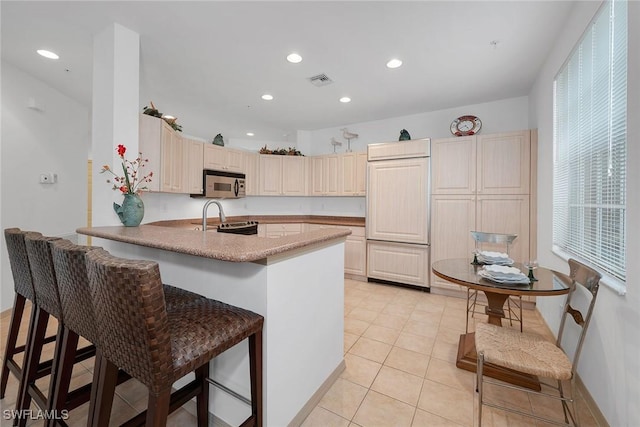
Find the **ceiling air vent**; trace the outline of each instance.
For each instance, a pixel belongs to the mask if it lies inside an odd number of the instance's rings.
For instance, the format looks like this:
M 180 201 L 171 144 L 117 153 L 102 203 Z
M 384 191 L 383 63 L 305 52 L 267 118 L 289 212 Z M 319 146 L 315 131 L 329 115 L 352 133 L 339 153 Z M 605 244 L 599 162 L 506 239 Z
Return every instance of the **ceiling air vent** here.
M 307 79 L 312 83 L 312 84 L 318 87 L 327 85 L 333 83 L 333 82 L 326 74 L 322 73 L 311 77 Z

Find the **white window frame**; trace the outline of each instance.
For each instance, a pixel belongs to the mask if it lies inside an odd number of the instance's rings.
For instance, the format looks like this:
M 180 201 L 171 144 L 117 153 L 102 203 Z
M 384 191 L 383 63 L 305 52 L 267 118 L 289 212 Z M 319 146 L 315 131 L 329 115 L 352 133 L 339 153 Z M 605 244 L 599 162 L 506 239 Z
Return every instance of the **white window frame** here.
M 628 37 L 627 6 L 620 10 L 620 2 L 605 2 L 596 15 L 554 79 L 554 113 L 553 246 L 553 252 L 564 259 L 575 258 L 595 268 L 603 274 L 602 282 L 623 295 L 626 291 L 626 171 L 628 167 L 627 146 L 627 122 L 626 117 Z M 605 64 L 608 59 L 608 73 L 599 74 L 595 65 Z M 598 39 L 594 34 L 602 36 L 603 28 L 608 31 L 608 44 L 596 44 L 607 39 Z M 604 212 L 618 212 L 617 221 L 607 221 Z M 608 168 L 601 166 L 603 145 L 606 151 Z M 607 243 L 618 242 L 622 240 L 616 249 L 607 253 Z M 611 52 L 624 53 L 623 62 Z M 602 46 L 608 46 L 608 55 L 604 57 Z M 606 104 L 606 113 L 596 111 Z M 576 166 L 590 172 L 576 171 Z M 605 96 L 607 104 L 600 102 Z M 616 93 L 615 88 L 625 88 Z M 618 73 L 614 79 L 612 70 Z M 599 81 L 595 76 L 605 77 Z M 602 173 L 606 168 L 608 177 Z

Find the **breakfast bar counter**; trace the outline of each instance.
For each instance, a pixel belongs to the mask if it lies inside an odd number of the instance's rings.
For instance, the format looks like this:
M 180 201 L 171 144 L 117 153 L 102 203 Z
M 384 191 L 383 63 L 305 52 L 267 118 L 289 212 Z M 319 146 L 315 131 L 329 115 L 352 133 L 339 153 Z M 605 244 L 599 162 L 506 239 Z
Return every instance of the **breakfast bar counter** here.
M 138 227 L 121 226 L 80 228 L 76 232 L 92 237 L 92 244 L 103 247 L 114 255 L 127 258 L 158 261 L 163 282 L 261 314 L 265 319 L 263 334 L 263 386 L 264 426 L 299 425 L 343 370 L 344 242 L 350 231 L 338 228 L 323 229 L 277 238 L 267 238 L 254 235 L 240 235 L 154 225 L 142 225 Z M 250 406 L 223 389 L 229 389 L 245 397 L 250 397 L 248 350 L 246 341 L 230 349 L 212 361 L 211 371 L 220 387 L 211 387 L 210 408 L 215 418 L 229 425 L 239 425 L 250 413 Z

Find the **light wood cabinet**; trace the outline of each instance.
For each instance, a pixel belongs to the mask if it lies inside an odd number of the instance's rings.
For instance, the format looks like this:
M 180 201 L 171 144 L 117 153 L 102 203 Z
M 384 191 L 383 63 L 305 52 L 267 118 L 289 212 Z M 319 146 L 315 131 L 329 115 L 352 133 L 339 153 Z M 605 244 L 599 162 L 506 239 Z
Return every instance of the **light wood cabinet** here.
M 429 247 L 426 245 L 417 245 L 400 243 L 373 241 L 369 240 L 367 243 L 367 277 L 372 278 L 425 287 L 429 282 Z
M 338 163 L 339 195 L 344 196 L 364 196 L 366 193 L 366 178 L 367 156 L 366 152 L 357 153 L 353 152 L 343 154 L 338 156 Z
M 362 278 L 366 277 L 366 248 L 365 227 L 358 227 L 340 226 L 320 224 L 308 224 L 308 230 L 310 231 L 328 228 L 334 228 L 349 229 L 352 233 L 346 237 L 345 246 L 344 268 L 345 274 Z
M 339 173 L 339 154 L 329 154 L 331 155 L 313 156 L 311 163 L 311 179 L 312 183 L 311 190 L 311 195 L 316 196 L 338 196 L 340 192 L 339 185 L 340 180 Z
M 432 209 L 431 240 L 433 261 L 449 258 L 471 258 L 475 245 L 470 235 L 472 230 L 500 233 L 518 234 L 518 238 L 510 248 L 509 254 L 517 263 L 529 260 L 533 227 L 531 223 L 531 198 L 535 196 L 535 180 L 531 179 L 531 172 L 535 165 L 535 151 L 532 151 L 531 131 L 524 131 L 467 137 L 432 140 Z M 432 275 L 432 285 L 436 288 L 460 290 L 459 286 L 442 280 Z M 504 247 L 487 247 L 482 249 L 504 251 Z
M 244 152 L 243 155 L 244 166 L 245 180 L 245 191 L 247 196 L 254 196 L 259 194 L 259 179 L 258 154 L 251 152 Z
M 203 162 L 204 144 L 203 142 L 189 139 L 185 139 L 184 143 L 186 147 L 186 154 L 184 157 L 183 166 L 186 172 L 187 182 L 187 192 L 191 194 L 203 194 Z
M 147 185 L 150 191 L 162 192 L 187 193 L 186 178 L 184 164 L 184 155 L 183 138 L 179 135 L 162 119 L 142 114 L 139 117 L 139 150 L 149 162 L 145 167 L 145 175 L 152 171 L 154 175 L 152 182 Z
M 419 158 L 402 159 L 368 163 L 368 181 L 367 192 L 376 196 L 367 198 L 367 239 L 427 244 L 429 240 L 428 235 L 429 213 L 428 187 L 429 179 L 429 160 L 426 156 Z
M 277 196 L 281 195 L 286 196 L 303 196 L 307 194 L 307 158 L 300 156 L 259 155 L 259 194 Z
M 281 237 L 294 234 L 299 234 L 303 232 L 304 228 L 304 224 L 298 223 L 289 223 L 285 224 L 265 224 L 265 237 L 270 238 L 274 238 Z
M 432 175 L 433 179 L 432 194 L 530 194 L 531 152 L 530 131 L 524 131 L 455 138 L 436 139 L 432 141 Z
M 208 169 L 235 172 L 244 172 L 244 160 L 242 151 L 223 147 L 212 144 L 206 144 L 204 147 L 204 168 Z

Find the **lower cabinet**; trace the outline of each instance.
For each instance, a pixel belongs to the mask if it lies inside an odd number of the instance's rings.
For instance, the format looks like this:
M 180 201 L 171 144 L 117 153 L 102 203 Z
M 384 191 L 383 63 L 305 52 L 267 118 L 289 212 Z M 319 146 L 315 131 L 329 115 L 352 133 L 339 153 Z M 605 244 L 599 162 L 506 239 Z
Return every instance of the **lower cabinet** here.
M 304 228 L 304 224 L 300 223 L 291 223 L 287 224 L 265 224 L 265 237 L 270 238 L 274 238 L 281 237 L 294 234 L 299 234 L 303 232 Z
M 320 224 L 308 224 L 308 230 L 311 231 L 326 228 L 338 228 L 351 230 L 352 234 L 348 235 L 345 242 L 345 250 L 344 269 L 345 273 L 353 276 L 357 276 L 362 278 L 366 277 L 366 248 L 365 227 L 358 227 L 340 226 Z
M 429 246 L 421 245 L 389 242 L 375 241 L 369 240 L 367 243 L 367 277 L 423 287 L 429 287 Z

